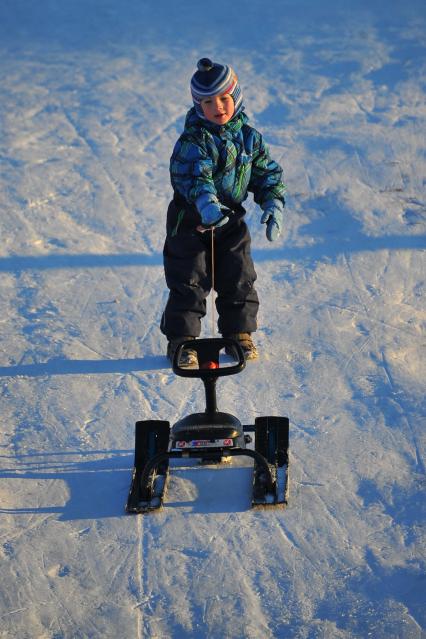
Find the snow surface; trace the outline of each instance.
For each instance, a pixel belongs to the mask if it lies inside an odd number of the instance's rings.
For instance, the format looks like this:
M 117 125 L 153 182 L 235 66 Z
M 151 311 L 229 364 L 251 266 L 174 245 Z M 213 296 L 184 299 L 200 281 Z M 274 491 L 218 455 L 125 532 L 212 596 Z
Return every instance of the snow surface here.
M 0 554 L 0 638 L 176 638 L 418 639 L 425 636 L 425 406 L 424 299 L 425 257 L 426 6 L 424 1 L 217 0 L 212 6 L 195 2 L 108 0 L 3 0 L 0 6 L 1 313 Z M 166 298 L 161 255 L 169 188 L 168 161 L 190 103 L 188 82 L 201 55 L 232 63 L 238 72 L 251 122 L 263 132 L 276 158 L 283 164 L 289 191 L 285 235 L 273 245 L 267 242 L 253 201 L 247 205 L 261 300 L 260 325 L 256 338 L 262 358 L 238 376 L 219 381 L 219 406 L 250 424 L 259 414 L 289 415 L 291 422 L 291 500 L 287 509 L 249 511 L 250 468 L 245 466 L 175 468 L 163 512 L 146 517 L 123 514 L 131 474 L 134 421 L 143 418 L 176 419 L 203 406 L 199 383 L 174 377 L 167 367 L 158 323 Z M 202 335 L 212 335 L 208 317 Z

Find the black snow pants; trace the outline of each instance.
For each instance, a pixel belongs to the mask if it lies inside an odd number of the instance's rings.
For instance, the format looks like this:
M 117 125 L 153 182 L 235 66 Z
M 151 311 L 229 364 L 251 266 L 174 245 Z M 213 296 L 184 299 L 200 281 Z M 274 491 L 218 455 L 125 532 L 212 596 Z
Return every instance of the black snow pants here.
M 206 300 L 212 287 L 211 231 L 199 232 L 195 228 L 201 222 L 197 212 L 172 200 L 168 208 L 167 221 L 167 233 L 163 253 L 166 282 L 169 289 L 169 297 L 161 321 L 161 331 L 169 338 L 184 336 L 199 337 L 201 330 L 201 319 L 206 315 Z M 257 293 L 253 285 L 256 279 L 256 275 L 250 251 L 251 240 L 248 228 L 242 217 L 245 212 L 243 206 L 237 205 L 227 224 L 214 230 L 214 262 L 215 266 L 214 283 L 217 294 L 216 305 L 218 316 L 218 330 L 222 334 L 256 331 L 257 326 L 256 320 L 259 304 Z

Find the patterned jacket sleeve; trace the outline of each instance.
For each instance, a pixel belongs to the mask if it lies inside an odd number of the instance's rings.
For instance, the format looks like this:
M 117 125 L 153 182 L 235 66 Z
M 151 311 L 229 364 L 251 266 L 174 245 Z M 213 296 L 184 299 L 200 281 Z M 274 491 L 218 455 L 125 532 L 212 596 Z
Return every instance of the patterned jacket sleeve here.
M 255 202 L 265 209 L 268 203 L 272 200 L 281 202 L 283 208 L 285 204 L 285 197 L 286 188 L 282 180 L 282 175 L 283 171 L 280 165 L 270 157 L 269 150 L 260 133 L 257 130 L 253 146 L 253 158 L 251 178 L 249 183 L 248 190 L 253 192 Z
M 182 135 L 176 143 L 170 162 L 170 172 L 172 187 L 191 204 L 195 205 L 203 219 L 203 212 L 212 207 L 217 208 L 220 215 L 220 206 L 212 174 L 213 162 L 207 151 L 201 144 L 197 143 L 188 136 Z

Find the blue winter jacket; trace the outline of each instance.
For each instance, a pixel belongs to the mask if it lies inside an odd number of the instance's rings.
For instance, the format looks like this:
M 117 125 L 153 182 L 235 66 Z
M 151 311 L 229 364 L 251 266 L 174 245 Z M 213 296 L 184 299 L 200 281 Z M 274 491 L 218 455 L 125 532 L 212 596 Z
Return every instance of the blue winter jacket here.
M 247 124 L 248 118 L 243 111 L 223 126 L 200 119 L 193 108 L 187 114 L 184 129 L 174 148 L 170 163 L 170 172 L 173 189 L 191 205 L 195 206 L 203 220 L 203 213 L 210 209 L 209 218 L 211 214 L 211 207 L 217 207 L 219 214 L 221 206 L 230 208 L 243 202 L 248 197 L 248 192 L 252 192 L 256 203 L 264 210 L 273 203 L 282 209 L 285 203 L 284 196 L 286 190 L 282 180 L 282 168 L 270 158 L 268 149 L 260 133 Z

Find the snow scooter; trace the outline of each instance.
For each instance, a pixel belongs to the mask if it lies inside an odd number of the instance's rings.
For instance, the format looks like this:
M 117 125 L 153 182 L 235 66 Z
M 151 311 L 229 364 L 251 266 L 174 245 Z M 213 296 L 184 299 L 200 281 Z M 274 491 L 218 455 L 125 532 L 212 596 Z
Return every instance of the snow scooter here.
M 245 368 L 245 358 L 241 347 L 235 340 L 224 338 L 210 338 L 185 341 L 176 350 L 173 362 L 173 371 L 177 376 L 201 378 L 204 384 L 206 407 L 204 413 L 193 413 L 177 421 L 171 429 L 169 421 L 155 420 L 146 420 L 135 422 L 135 449 L 133 474 L 126 509 L 127 513 L 147 513 L 161 508 L 164 499 L 169 471 L 169 460 L 175 458 L 199 458 L 204 462 L 219 463 L 235 456 L 243 455 L 253 458 L 252 506 L 273 506 L 287 503 L 288 489 L 288 468 L 289 422 L 288 417 L 257 417 L 252 426 L 243 426 L 235 416 L 217 410 L 216 395 L 216 383 L 218 377 L 239 373 Z M 185 347 L 195 350 L 198 358 L 198 368 L 182 368 L 179 364 L 180 354 Z M 225 347 L 233 352 L 236 363 L 221 365 L 220 353 Z M 254 434 L 254 450 L 248 447 Z

